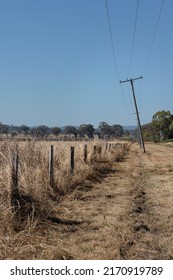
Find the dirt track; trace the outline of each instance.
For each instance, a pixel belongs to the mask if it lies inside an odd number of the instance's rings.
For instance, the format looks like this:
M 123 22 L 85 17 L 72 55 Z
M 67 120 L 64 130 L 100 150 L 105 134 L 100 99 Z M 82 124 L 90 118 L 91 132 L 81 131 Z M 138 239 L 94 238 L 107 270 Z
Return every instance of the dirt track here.
M 62 217 L 84 221 L 80 226 L 58 226 L 58 232 L 56 225 L 57 245 L 60 254 L 61 250 L 65 258 L 78 259 L 173 259 L 173 253 L 173 184 L 173 147 L 167 147 L 159 145 L 150 144 L 146 145 L 146 154 L 143 154 L 137 145 L 133 144 L 124 161 L 114 164 L 112 172 L 101 182 L 92 187 L 85 188 L 79 187 L 64 200 L 57 213 Z
M 133 181 L 131 185 L 130 197 L 131 201 L 130 206 L 131 204 L 130 216 L 132 220 L 133 243 L 126 242 L 123 249 L 122 246 L 122 256 L 126 259 L 172 259 L 173 255 L 173 248 L 172 235 L 173 231 L 172 227 L 173 205 L 173 189 L 172 185 L 173 181 L 173 148 L 168 146 L 154 145 L 146 145 L 147 153 L 145 154 L 139 151 L 135 145 L 133 146 L 126 162 L 128 168 L 131 163 L 131 168 Z

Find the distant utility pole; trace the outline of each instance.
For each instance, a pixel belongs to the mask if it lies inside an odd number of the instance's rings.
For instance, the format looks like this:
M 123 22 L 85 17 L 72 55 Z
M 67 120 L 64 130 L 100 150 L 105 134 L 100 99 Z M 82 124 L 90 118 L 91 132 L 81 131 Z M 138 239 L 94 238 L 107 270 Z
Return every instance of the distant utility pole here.
M 139 115 L 138 108 L 137 109 L 137 104 L 135 94 L 133 82 L 138 79 L 142 79 L 143 78 L 141 75 L 140 77 L 132 79 L 132 78 L 128 80 L 128 79 L 124 81 L 121 81 L 120 79 L 120 83 L 130 82 L 131 84 L 133 97 L 136 111 L 137 118 L 138 124 L 139 137 L 140 141 L 140 145 L 143 150 L 144 154 L 146 152 L 144 143 L 142 131 L 141 126 Z

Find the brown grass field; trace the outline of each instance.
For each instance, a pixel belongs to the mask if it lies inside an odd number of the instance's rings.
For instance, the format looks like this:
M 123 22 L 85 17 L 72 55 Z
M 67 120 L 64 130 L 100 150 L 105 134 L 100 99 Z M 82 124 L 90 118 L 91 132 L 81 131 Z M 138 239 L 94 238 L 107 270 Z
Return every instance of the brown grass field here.
M 87 142 L 88 148 L 88 158 L 85 164 L 83 157 L 83 150 L 84 142 L 24 142 L 19 143 L 3 141 L 0 145 L 0 260 L 17 259 L 41 259 L 58 260 L 62 259 L 89 260 L 105 259 L 109 260 L 160 259 L 173 259 L 173 149 L 170 145 L 152 144 L 146 144 L 147 153 L 143 154 L 138 145 L 126 143 L 118 147 L 113 146 L 106 151 L 104 142 Z M 17 149 L 19 156 L 19 178 L 17 194 L 13 189 L 12 179 L 12 156 Z M 51 144 L 54 144 L 55 166 L 55 179 L 53 189 L 49 183 L 49 149 Z M 75 167 L 74 174 L 70 173 L 69 154 L 71 144 L 75 145 Z M 93 155 L 93 148 L 95 144 L 103 148 L 101 154 Z

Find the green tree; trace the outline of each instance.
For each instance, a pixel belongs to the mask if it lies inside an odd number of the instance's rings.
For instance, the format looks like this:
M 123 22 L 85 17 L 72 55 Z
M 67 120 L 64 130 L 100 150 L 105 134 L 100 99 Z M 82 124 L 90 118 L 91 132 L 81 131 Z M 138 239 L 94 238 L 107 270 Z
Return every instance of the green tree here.
M 170 134 L 170 138 L 173 138 L 173 121 L 172 121 L 169 127 Z
M 100 123 L 98 128 L 101 135 L 101 136 L 106 137 L 106 136 L 109 137 L 111 136 L 112 132 L 111 126 L 105 122 L 102 122 Z
M 23 132 L 26 136 L 27 134 L 28 136 L 30 129 L 29 127 L 25 125 L 21 125 L 19 128 L 22 134 Z
M 80 124 L 79 130 L 83 136 L 86 135 L 87 135 L 89 139 L 93 138 L 94 129 L 93 125 L 89 124 L 82 124 L 81 126 Z
M 161 141 L 165 138 L 170 138 L 171 136 L 171 134 L 170 127 L 173 120 L 173 116 L 171 115 L 170 111 L 167 111 L 163 110 L 155 113 L 152 118 L 152 123 L 155 130 L 157 134 L 157 136 L 160 140 Z
M 3 124 L 0 122 L 0 133 L 5 134 L 7 135 L 9 131 L 9 127 L 7 125 Z
M 112 136 L 117 137 L 122 137 L 122 136 L 124 132 L 123 127 L 121 125 L 115 124 L 111 126 L 112 134 Z
M 49 127 L 48 127 L 44 125 L 41 125 L 37 127 L 31 129 L 31 133 L 33 136 L 40 137 L 44 137 L 48 135 L 49 133 Z
M 160 140 L 158 132 L 152 122 L 150 123 L 148 123 L 142 126 L 142 130 L 144 139 L 146 141 L 156 141 Z
M 52 129 L 51 127 L 52 134 L 56 136 L 58 136 L 61 131 L 62 130 L 58 127 L 53 127 Z
M 64 130 L 64 133 L 67 134 L 73 134 L 75 137 L 76 139 L 77 137 L 78 132 L 77 129 L 73 126 L 66 126 Z

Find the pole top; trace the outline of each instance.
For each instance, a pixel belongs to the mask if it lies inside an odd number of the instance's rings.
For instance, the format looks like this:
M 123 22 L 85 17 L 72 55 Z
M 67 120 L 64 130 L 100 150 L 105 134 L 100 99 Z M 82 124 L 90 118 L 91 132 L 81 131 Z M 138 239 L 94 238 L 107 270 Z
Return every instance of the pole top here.
M 141 76 L 136 78 L 127 79 L 123 81 L 120 80 L 120 83 L 128 82 L 137 80 L 138 79 L 142 79 L 143 78 L 141 74 Z

